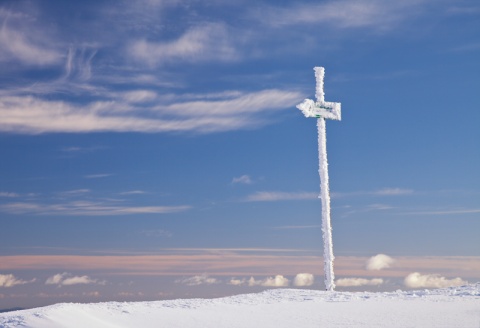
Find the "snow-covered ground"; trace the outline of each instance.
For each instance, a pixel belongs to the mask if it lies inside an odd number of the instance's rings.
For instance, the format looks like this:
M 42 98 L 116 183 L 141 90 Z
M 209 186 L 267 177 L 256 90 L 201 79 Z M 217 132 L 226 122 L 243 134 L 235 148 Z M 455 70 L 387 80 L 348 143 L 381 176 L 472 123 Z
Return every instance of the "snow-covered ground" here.
M 43 327 L 47 328 L 66 327 L 92 328 L 99 327 L 143 327 L 216 328 L 259 327 L 263 328 L 298 327 L 306 328 L 335 327 L 442 327 L 480 328 L 480 283 L 472 285 L 433 290 L 409 291 L 401 291 L 386 293 L 373 293 L 329 292 L 309 290 L 289 289 L 268 290 L 257 294 L 249 294 L 213 299 L 185 299 L 149 302 L 113 302 L 85 304 L 64 303 L 45 307 L 0 314 L 0 327 Z

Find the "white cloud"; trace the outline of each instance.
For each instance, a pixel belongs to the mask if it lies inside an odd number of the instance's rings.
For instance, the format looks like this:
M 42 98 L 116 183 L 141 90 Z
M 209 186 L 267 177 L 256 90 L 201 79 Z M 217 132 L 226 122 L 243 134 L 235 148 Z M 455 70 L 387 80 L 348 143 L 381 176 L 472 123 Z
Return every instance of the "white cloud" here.
M 250 286 L 254 286 L 275 287 L 287 287 L 289 284 L 289 280 L 282 275 L 277 275 L 274 277 L 268 277 L 262 280 L 256 280 L 252 277 L 247 281 L 248 285 Z
M 61 284 L 62 278 L 63 280 L 64 275 L 67 275 L 67 273 L 62 273 L 64 274 L 57 274 L 48 278 L 45 283 L 46 284 Z
M 129 51 L 130 55 L 138 61 L 143 62 L 150 66 L 155 66 L 177 61 L 186 62 L 197 62 L 217 60 L 226 61 L 231 61 L 237 59 L 238 55 L 230 40 L 231 39 L 225 25 L 217 23 L 209 23 L 191 28 L 176 40 L 169 42 L 158 43 L 145 40 L 137 41 L 131 44 Z
M 273 227 L 273 229 L 283 230 L 284 229 L 314 229 L 321 228 L 321 225 L 300 225 L 298 226 L 281 226 Z
M 62 60 L 62 56 L 55 50 L 47 45 L 40 42 L 46 39 L 44 35 L 42 35 L 38 28 L 31 26 L 16 27 L 10 26 L 6 23 L 9 23 L 7 18 L 5 18 L 0 28 L 0 60 L 21 62 L 28 65 L 41 66 L 57 64 Z
M 476 14 L 480 13 L 480 8 L 478 5 L 474 5 L 465 3 L 466 4 L 460 3 L 455 3 L 450 6 L 447 11 L 450 14 Z
M 339 279 L 335 282 L 337 286 L 342 287 L 349 287 L 370 286 L 375 286 L 380 285 L 384 283 L 383 279 L 379 278 L 368 279 L 360 278 L 341 278 L 343 279 Z
M 108 177 L 113 175 L 114 174 L 102 173 L 100 174 L 95 174 L 85 175 L 84 178 L 88 179 L 92 179 Z
M 37 279 L 33 279 L 29 281 L 22 280 L 17 278 L 12 274 L 8 274 L 4 275 L 5 274 L 0 274 L 0 287 L 12 287 L 16 285 L 21 285 L 34 282 Z
M 440 210 L 426 211 L 410 212 L 406 212 L 403 214 L 416 215 L 440 215 L 461 214 L 467 214 L 480 213 L 480 208 L 472 208 L 468 209 L 464 208 L 462 209 L 448 209 Z
M 184 279 L 179 279 L 174 282 L 178 283 L 183 284 L 190 286 L 207 285 L 217 284 L 221 282 L 217 279 L 212 277 L 210 277 L 206 274 L 202 274 Z
M 112 216 L 119 215 L 142 214 L 154 214 L 173 213 L 185 211 L 192 207 L 184 205 L 182 206 L 120 206 L 115 204 L 100 202 L 76 201 L 53 204 L 47 204 L 29 203 L 21 202 L 4 204 L 0 205 L 0 211 L 16 214 L 24 214 L 26 213 L 42 215 L 73 215 L 96 216 Z
M 247 285 L 251 287 L 255 286 L 274 287 L 284 287 L 289 286 L 290 281 L 282 275 L 277 275 L 274 277 L 268 277 L 264 279 L 257 280 L 253 277 L 251 277 L 248 280 L 244 278 L 243 279 L 231 278 L 228 284 L 232 285 L 239 286 Z M 307 284 L 311 281 L 313 284 L 313 275 L 307 276 L 311 274 L 300 274 L 295 278 L 298 285 L 295 286 L 308 286 L 312 284 Z
M 133 190 L 131 191 L 121 192 L 120 195 L 133 195 L 142 194 L 146 194 L 147 192 L 140 190 Z
M 178 101 L 165 105 L 139 107 L 133 103 L 124 100 L 121 94 L 113 93 L 105 96 L 105 99 L 91 102 L 84 105 L 78 105 L 64 101 L 45 100 L 39 97 L 14 95 L 4 92 L 0 98 L 0 131 L 31 134 L 61 132 L 99 132 L 103 131 L 128 132 L 184 132 L 191 131 L 205 133 L 235 130 L 260 126 L 269 122 L 261 115 L 293 106 L 303 96 L 298 92 L 272 89 L 248 93 L 225 94 L 223 98 L 217 99 L 208 99 L 208 95 L 203 96 L 204 100 L 180 102 L 181 96 L 175 96 L 173 100 Z
M 343 192 L 334 192 L 332 193 L 332 197 L 339 197 L 360 196 L 367 196 L 371 195 L 376 196 L 398 196 L 412 194 L 414 193 L 414 190 L 410 189 L 398 188 L 384 188 L 379 190 L 371 191 L 363 191 L 347 192 L 341 193 Z M 372 206 L 374 207 L 378 205 L 382 207 L 386 207 L 386 205 L 380 204 L 373 204 Z M 379 208 L 382 209 L 384 208 Z
M 248 175 L 243 175 L 239 177 L 234 177 L 232 180 L 232 184 L 252 184 L 253 182 L 250 176 Z
M 64 147 L 59 150 L 66 153 L 74 154 L 81 153 L 87 153 L 99 150 L 105 148 L 103 147 L 95 146 L 89 147 L 85 147 L 72 146 L 68 147 Z
M 392 188 L 386 188 L 373 192 L 374 195 L 389 196 L 405 195 L 414 193 L 412 189 Z
M 73 189 L 75 190 L 70 190 L 61 192 L 62 195 L 75 195 L 89 193 L 92 191 L 89 189 Z
M 153 91 L 149 90 L 136 90 L 132 91 L 124 92 L 123 96 L 126 101 L 130 103 L 145 103 L 154 101 L 157 97 L 157 94 Z
M 390 1 L 376 0 L 338 0 L 334 1 L 314 2 L 308 4 L 301 3 L 288 7 L 281 8 L 277 7 L 271 7 L 261 11 L 261 15 L 256 13 L 259 20 L 271 26 L 301 25 L 310 24 L 321 25 L 321 24 L 337 28 L 371 28 L 379 30 L 384 30 L 389 29 L 396 25 L 403 20 L 411 17 L 412 10 L 416 11 L 420 10 L 420 5 L 425 1 L 419 0 Z
M 287 200 L 307 200 L 318 199 L 318 193 L 304 192 L 269 192 L 264 191 L 260 192 L 257 192 L 246 197 L 245 201 L 252 202 L 280 201 Z
M 173 7 L 177 4 L 187 4 L 180 0 L 129 0 L 125 1 L 116 1 L 115 6 L 102 2 L 96 2 L 95 5 L 100 3 L 99 10 L 99 15 L 102 22 L 102 26 L 108 31 L 107 33 L 113 36 L 121 35 L 126 36 L 133 33 L 136 34 L 140 33 L 141 35 L 150 34 L 158 35 L 158 33 L 165 30 L 166 23 L 164 19 L 165 14 L 169 8 Z M 183 21 L 176 21 L 176 25 L 180 25 Z M 111 26 L 115 26 L 115 29 L 107 29 Z M 188 7 L 192 4 L 188 2 Z M 97 31 L 101 33 L 106 31 Z
M 218 99 L 209 99 L 209 95 L 202 96 L 203 100 L 183 102 L 178 102 L 160 110 L 166 113 L 175 114 L 180 116 L 197 117 L 203 117 L 207 116 L 218 117 L 229 117 L 233 115 L 238 115 L 238 117 L 259 112 L 272 111 L 292 106 L 303 96 L 298 92 L 273 89 L 268 89 L 256 92 L 246 93 L 231 92 L 220 95 L 214 95 L 214 97 L 223 96 Z
M 68 78 L 78 81 L 86 81 L 90 79 L 92 75 L 91 63 L 93 59 L 96 54 L 96 50 L 88 49 L 84 47 L 81 49 L 76 49 L 70 46 L 67 56 L 64 67 L 65 73 L 61 80 L 64 81 Z
M 227 283 L 231 285 L 238 286 L 245 285 L 246 283 L 246 279 L 243 279 L 231 278 L 229 282 Z
M 372 204 L 367 206 L 366 210 L 387 210 L 395 208 L 389 205 L 379 204 Z
M 19 197 L 19 195 L 15 193 L 11 192 L 0 192 L 0 197 L 5 197 L 10 198 Z
M 313 285 L 314 281 L 314 275 L 309 273 L 300 273 L 296 275 L 293 282 L 294 286 L 302 287 L 305 286 L 309 286 Z
M 387 255 L 383 254 L 379 254 L 374 256 L 367 260 L 366 267 L 367 270 L 381 270 L 386 268 L 390 268 L 391 266 L 395 261 L 395 260 Z
M 97 283 L 97 280 L 91 278 L 87 276 L 76 276 L 72 277 L 66 278 L 62 281 L 61 285 L 67 285 L 86 284 L 92 284 Z
M 85 275 L 83 276 L 70 276 L 72 275 L 66 272 L 65 272 L 60 274 L 56 274 L 48 278 L 45 282 L 45 284 L 50 285 L 68 286 L 72 285 L 83 284 L 105 284 L 105 282 L 90 278 L 90 277 Z
M 459 286 L 464 285 L 469 283 L 458 277 L 452 279 L 448 279 L 437 274 L 427 274 L 423 275 L 419 272 L 415 272 L 410 274 L 405 278 L 404 283 L 406 287 L 411 288 L 442 288 L 455 286 Z

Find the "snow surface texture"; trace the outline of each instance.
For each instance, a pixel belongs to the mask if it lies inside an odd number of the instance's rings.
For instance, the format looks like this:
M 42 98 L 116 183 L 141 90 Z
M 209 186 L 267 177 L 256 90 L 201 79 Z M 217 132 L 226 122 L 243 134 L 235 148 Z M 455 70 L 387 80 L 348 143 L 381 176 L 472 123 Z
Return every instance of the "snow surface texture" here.
M 115 302 L 83 304 L 66 303 L 39 308 L 0 314 L 0 327 L 71 328 L 139 327 L 198 328 L 283 328 L 300 327 L 304 328 L 341 327 L 366 327 L 373 328 L 384 327 L 393 328 L 397 327 L 474 328 L 480 327 L 480 282 L 474 285 L 434 290 L 410 291 L 401 291 L 386 293 L 369 293 L 333 292 L 293 289 L 268 290 L 257 294 L 248 294 L 216 299 L 185 299 L 149 302 Z

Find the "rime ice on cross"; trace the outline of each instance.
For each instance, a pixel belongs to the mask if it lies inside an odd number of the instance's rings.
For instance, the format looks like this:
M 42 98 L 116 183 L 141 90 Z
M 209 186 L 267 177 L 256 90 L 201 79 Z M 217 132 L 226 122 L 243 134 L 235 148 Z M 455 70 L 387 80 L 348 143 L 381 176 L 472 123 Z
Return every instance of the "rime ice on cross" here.
M 333 102 L 326 102 L 324 98 L 324 77 L 325 71 L 323 67 L 316 67 L 314 68 L 316 79 L 316 95 L 317 101 L 315 102 L 309 99 L 305 99 L 301 104 L 297 105 L 297 108 L 301 110 L 305 117 L 312 117 L 330 119 L 337 120 L 341 121 L 341 104 Z
M 327 102 L 324 99 L 324 92 L 323 88 L 324 82 L 324 67 L 314 67 L 316 79 L 316 102 L 307 98 L 300 104 L 296 107 L 301 110 L 305 117 L 317 117 L 319 157 L 319 171 L 321 186 L 320 185 L 321 192 L 320 196 L 322 204 L 322 230 L 324 245 L 324 261 L 325 283 L 327 291 L 333 291 L 335 287 L 334 280 L 333 262 L 334 258 L 333 252 L 332 233 L 330 218 L 330 202 L 329 185 L 328 166 L 326 144 L 326 126 L 325 119 L 341 120 L 341 103 Z

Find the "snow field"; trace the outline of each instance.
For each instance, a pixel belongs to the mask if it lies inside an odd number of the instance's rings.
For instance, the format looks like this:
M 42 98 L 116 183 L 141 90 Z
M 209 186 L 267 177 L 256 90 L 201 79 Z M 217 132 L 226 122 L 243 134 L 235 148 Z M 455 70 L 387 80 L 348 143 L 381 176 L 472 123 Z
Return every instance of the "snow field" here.
M 300 327 L 304 328 L 339 327 L 441 327 L 480 328 L 480 284 L 452 288 L 408 292 L 400 291 L 389 293 L 367 293 L 331 292 L 295 289 L 284 289 L 270 290 L 255 294 L 247 294 L 215 299 L 185 299 L 149 302 L 113 302 L 85 304 L 64 303 L 41 308 L 4 313 L 0 315 L 0 328 L 22 327 L 49 328 L 69 327 L 73 328 L 122 327 L 215 328 L 250 328 L 254 327 L 265 328 Z

